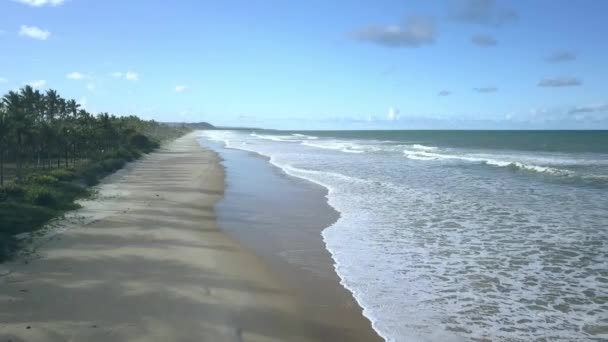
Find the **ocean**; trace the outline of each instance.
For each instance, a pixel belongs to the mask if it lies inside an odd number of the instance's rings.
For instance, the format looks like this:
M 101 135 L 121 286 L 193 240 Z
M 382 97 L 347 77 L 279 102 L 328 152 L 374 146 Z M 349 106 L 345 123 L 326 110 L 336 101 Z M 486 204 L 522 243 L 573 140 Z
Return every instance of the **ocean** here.
M 343 286 L 350 290 L 377 332 L 388 341 L 461 341 L 476 340 L 526 341 L 539 340 L 608 340 L 608 131 L 301 131 L 237 130 L 231 131 L 204 131 L 203 138 L 221 142 L 227 147 L 254 152 L 269 158 L 270 162 L 288 174 L 322 185 L 328 189 L 328 203 L 341 214 L 338 221 L 323 231 L 323 239 L 335 262 L 335 267 Z

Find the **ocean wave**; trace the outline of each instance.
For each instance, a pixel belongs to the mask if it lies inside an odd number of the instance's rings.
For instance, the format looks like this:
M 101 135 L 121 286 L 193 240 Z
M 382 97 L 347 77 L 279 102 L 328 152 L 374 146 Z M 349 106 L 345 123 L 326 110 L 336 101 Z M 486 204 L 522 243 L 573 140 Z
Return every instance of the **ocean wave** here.
M 423 144 L 415 144 L 411 145 L 412 148 L 417 150 L 426 151 L 434 151 L 438 150 L 438 147 L 422 145 Z
M 567 176 L 574 175 L 573 171 L 553 167 L 530 164 L 518 161 L 508 160 L 504 160 L 466 155 L 454 155 L 430 152 L 405 150 L 403 152 L 406 157 L 410 159 L 429 161 L 432 160 L 459 160 L 490 165 L 500 167 L 507 167 L 519 170 L 530 171 L 541 173 L 545 173 L 554 175 Z
M 302 140 L 293 136 L 283 135 L 266 135 L 254 133 L 251 133 L 250 136 L 255 137 L 261 139 L 274 141 L 281 142 L 299 142 Z
M 316 143 L 312 143 L 305 141 L 300 144 L 307 146 L 324 149 L 331 150 L 336 150 L 347 153 L 364 153 L 363 147 L 359 145 L 352 143 L 335 142 L 335 141 L 320 143 L 322 142 Z
M 315 136 L 313 136 L 305 135 L 301 134 L 292 134 L 292 136 L 300 138 L 306 138 L 304 139 L 315 140 L 319 138 Z
M 205 131 L 205 132 L 199 135 L 199 137 L 205 138 L 211 140 L 211 141 L 220 142 L 227 146 L 228 145 L 230 141 L 228 140 L 229 132 L 217 131 Z

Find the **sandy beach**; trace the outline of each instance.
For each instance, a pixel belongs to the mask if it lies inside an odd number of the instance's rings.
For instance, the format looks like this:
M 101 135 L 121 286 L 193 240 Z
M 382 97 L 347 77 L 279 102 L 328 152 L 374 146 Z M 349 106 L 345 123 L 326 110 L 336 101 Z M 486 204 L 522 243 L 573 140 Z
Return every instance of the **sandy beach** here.
M 83 202 L 83 208 L 75 213 L 91 221 L 84 225 L 81 220 L 66 224 L 66 230 L 39 247 L 34 258 L 2 265 L 4 274 L 0 278 L 0 341 L 333 341 L 360 340 L 356 331 L 367 328 L 358 326 L 360 322 L 323 323 L 313 318 L 296 296 L 273 275 L 265 263 L 246 248 L 218 229 L 214 207 L 224 193 L 224 172 L 216 153 L 200 148 L 195 132 L 171 143 L 105 180 L 96 199 Z

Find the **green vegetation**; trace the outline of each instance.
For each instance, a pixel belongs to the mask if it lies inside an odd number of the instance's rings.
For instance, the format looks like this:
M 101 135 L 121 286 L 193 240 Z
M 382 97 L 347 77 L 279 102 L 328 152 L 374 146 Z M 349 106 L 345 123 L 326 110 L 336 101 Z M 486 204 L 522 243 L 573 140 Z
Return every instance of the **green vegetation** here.
M 117 117 L 104 112 L 95 116 L 82 109 L 76 101 L 62 99 L 54 89 L 42 93 L 27 85 L 17 92 L 11 91 L 2 98 L 0 104 L 0 262 L 10 257 L 19 247 L 18 234 L 36 231 L 51 219 L 78 207 L 74 201 L 90 194 L 86 187 L 97 184 L 101 178 L 123 167 L 126 163 L 158 148 L 163 140 L 176 138 L 188 130 L 183 127 L 172 127 L 152 121 L 144 121 L 135 116 Z

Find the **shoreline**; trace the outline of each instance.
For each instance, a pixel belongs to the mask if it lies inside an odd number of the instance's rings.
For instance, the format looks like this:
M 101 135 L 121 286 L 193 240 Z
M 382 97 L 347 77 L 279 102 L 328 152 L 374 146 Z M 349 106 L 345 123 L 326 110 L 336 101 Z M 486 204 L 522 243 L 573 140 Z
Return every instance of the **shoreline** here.
M 55 236 L 38 249 L 39 257 L 30 261 L 9 263 L 10 273 L 0 276 L 0 304 L 5 309 L 0 314 L 0 337 L 4 339 L 36 341 L 99 341 L 116 340 L 139 341 L 201 341 L 319 341 L 340 339 L 344 332 L 344 327 L 314 320 L 295 295 L 272 274 L 264 262 L 218 228 L 214 207 L 224 194 L 224 171 L 216 154 L 199 146 L 195 132 L 166 145 L 104 181 L 99 189 L 101 197 L 84 203 L 75 214 L 90 212 L 103 215 L 87 224 L 66 222 L 65 231 Z
M 345 286 L 335 267 L 336 262 L 326 244 L 323 232 L 337 222 L 342 215 L 328 203 L 329 188 L 307 179 L 293 175 L 273 163 L 269 157 L 253 151 L 231 148 L 203 139 L 203 146 L 211 149 L 219 154 L 226 169 L 227 193 L 217 206 L 218 219 L 221 229 L 226 231 L 263 258 L 271 267 L 271 271 L 292 288 L 310 314 L 318 319 L 347 327 L 356 325 L 356 332 L 348 339 L 359 341 L 382 341 L 380 334 L 374 330 L 372 321 L 363 313 L 363 309 L 350 289 Z M 257 212 L 268 212 L 269 214 L 256 214 L 253 218 L 235 213 L 254 205 Z M 258 183 L 264 184 L 263 188 L 252 185 L 251 176 Z M 263 236 L 267 238 L 258 241 L 255 236 Z M 264 195 L 265 192 L 272 192 L 272 196 Z

